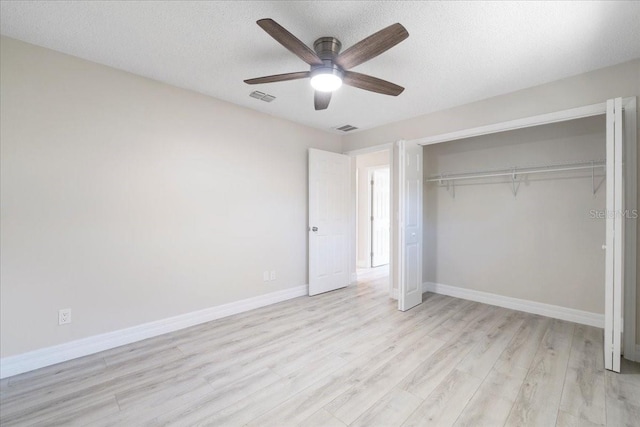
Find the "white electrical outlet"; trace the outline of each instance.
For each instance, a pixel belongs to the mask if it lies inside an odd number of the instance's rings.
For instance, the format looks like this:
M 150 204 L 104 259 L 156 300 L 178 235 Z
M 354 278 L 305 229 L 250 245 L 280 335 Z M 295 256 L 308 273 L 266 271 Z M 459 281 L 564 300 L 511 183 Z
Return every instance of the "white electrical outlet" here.
M 270 274 L 270 280 L 276 280 L 276 271 L 271 271 Z
M 264 282 L 271 280 L 269 279 L 270 275 L 269 277 L 269 273 L 268 271 L 264 271 L 263 274 L 263 281 L 266 281 Z
M 72 309 L 69 308 L 65 309 L 60 309 L 58 318 L 59 324 L 60 325 L 71 323 L 71 310 Z

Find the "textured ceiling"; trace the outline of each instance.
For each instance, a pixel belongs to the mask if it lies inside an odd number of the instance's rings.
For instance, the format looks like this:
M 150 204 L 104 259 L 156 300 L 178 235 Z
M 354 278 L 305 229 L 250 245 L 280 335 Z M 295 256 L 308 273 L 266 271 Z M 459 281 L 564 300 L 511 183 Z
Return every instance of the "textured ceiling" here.
M 259 2 L 51 1 L 1 1 L 0 31 L 4 35 L 124 70 L 317 128 L 328 130 L 347 123 L 364 129 L 517 90 L 634 59 L 640 56 L 640 1 L 570 2 L 293 2 L 263 1 Z M 341 40 L 345 49 L 374 32 L 396 22 L 403 24 L 411 35 L 403 43 L 353 70 L 392 81 L 405 87 L 405 92 L 396 98 L 344 87 L 335 93 L 328 111 L 313 110 L 313 92 L 307 80 L 248 86 L 242 80 L 265 75 L 307 70 L 308 66 L 272 39 L 254 23 L 257 19 L 272 17 L 308 45 L 321 36 L 334 36 Z M 278 98 L 269 104 L 247 96 L 254 89 L 274 95 Z

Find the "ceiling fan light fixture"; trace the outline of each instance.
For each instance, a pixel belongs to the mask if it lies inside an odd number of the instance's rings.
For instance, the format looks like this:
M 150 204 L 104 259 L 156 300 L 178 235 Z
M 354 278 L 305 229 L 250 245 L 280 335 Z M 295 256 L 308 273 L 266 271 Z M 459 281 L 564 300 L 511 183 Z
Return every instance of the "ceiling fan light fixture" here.
M 248 79 L 243 81 L 251 85 L 286 81 L 310 78 L 311 86 L 315 89 L 314 96 L 314 107 L 316 111 L 327 109 L 333 92 L 340 88 L 342 84 L 372 92 L 393 96 L 397 96 L 403 92 L 404 88 L 390 82 L 368 75 L 350 71 L 350 69 L 379 55 L 393 47 L 407 38 L 409 34 L 401 24 L 395 23 L 369 36 L 341 52 L 342 45 L 340 41 L 334 37 L 321 37 L 314 42 L 312 49 L 271 18 L 265 18 L 257 21 L 258 25 L 275 40 L 310 66 L 310 71 L 293 72 Z
M 327 68 L 323 67 L 312 71 L 310 83 L 315 90 L 321 92 L 332 92 L 341 87 L 343 74 L 338 68 Z

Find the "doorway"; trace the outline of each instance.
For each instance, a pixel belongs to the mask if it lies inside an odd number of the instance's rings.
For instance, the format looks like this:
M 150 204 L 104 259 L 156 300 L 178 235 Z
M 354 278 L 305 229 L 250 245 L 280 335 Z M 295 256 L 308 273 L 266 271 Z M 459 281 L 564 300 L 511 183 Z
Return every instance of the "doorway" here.
M 357 281 L 370 283 L 374 277 L 376 284 L 386 287 L 389 283 L 389 267 L 391 260 L 391 153 L 389 148 L 376 151 L 353 155 L 352 162 L 355 173 L 355 218 L 356 232 L 354 249 L 357 269 L 356 271 Z
M 370 264 L 371 268 L 381 267 L 389 264 L 390 249 L 390 167 L 388 165 L 380 167 L 374 167 L 369 169 L 368 177 L 369 185 L 368 199 L 369 209 L 369 246 Z

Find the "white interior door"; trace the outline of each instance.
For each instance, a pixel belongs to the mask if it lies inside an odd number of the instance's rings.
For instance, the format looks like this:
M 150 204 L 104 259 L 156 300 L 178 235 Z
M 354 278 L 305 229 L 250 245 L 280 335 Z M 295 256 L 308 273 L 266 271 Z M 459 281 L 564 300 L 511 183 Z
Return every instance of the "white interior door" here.
M 349 209 L 350 189 L 349 173 L 350 169 L 350 160 L 348 156 L 314 149 L 309 149 L 309 296 L 345 287 L 349 284 L 349 239 L 350 213 Z
M 620 372 L 623 291 L 624 271 L 624 220 L 623 155 L 622 98 L 607 101 L 606 128 L 606 215 L 605 311 L 604 350 L 605 368 L 616 372 Z
M 399 216 L 400 240 L 399 245 L 400 275 L 398 309 L 404 311 L 422 303 L 422 200 L 423 194 L 422 189 L 423 165 L 422 146 L 414 142 L 400 141 L 398 145 L 399 151 Z
M 390 252 L 390 177 L 389 168 L 377 168 L 372 170 L 370 182 L 371 188 L 371 266 L 376 267 L 388 264 Z

